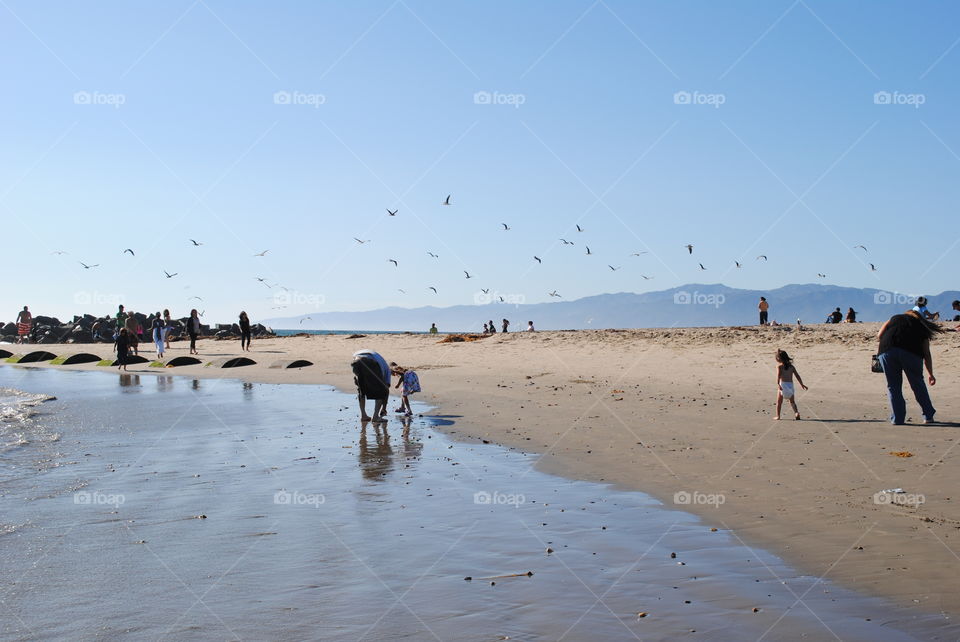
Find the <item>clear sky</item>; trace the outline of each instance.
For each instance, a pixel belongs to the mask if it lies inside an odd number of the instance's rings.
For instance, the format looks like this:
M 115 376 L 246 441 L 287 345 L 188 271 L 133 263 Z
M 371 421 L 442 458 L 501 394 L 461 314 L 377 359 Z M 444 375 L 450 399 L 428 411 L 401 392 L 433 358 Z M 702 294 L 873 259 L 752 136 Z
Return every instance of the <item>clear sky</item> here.
M 960 9 L 950 3 L 777 1 L 753 2 L 529 1 L 222 2 L 206 0 L 154 3 L 0 1 L 0 203 L 5 274 L 0 319 L 10 320 L 25 303 L 36 314 L 111 313 L 119 302 L 144 313 L 167 307 L 178 317 L 195 305 L 209 321 L 226 320 L 245 308 L 253 319 L 327 311 L 474 303 L 483 288 L 513 301 L 540 302 L 554 289 L 566 299 L 605 292 L 660 290 L 695 281 L 758 289 L 810 282 L 932 293 L 957 287 L 958 246 Z

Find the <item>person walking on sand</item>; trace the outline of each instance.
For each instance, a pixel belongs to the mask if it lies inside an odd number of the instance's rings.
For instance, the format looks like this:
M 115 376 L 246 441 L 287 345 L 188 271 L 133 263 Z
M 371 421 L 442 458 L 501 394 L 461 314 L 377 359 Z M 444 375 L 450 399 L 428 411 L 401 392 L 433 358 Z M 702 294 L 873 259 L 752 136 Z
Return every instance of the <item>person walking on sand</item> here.
M 909 310 L 903 314 L 895 315 L 885 322 L 878 333 L 878 358 L 885 375 L 891 412 L 890 420 L 893 425 L 903 425 L 906 417 L 906 404 L 902 391 L 903 377 L 905 374 L 923 415 L 923 423 L 932 423 L 936 412 L 923 378 L 923 367 L 927 369 L 929 386 L 936 385 L 930 348 L 930 340 L 944 329 L 924 319 L 917 311 Z
M 197 309 L 192 309 L 187 324 L 187 329 L 190 339 L 190 354 L 194 355 L 199 354 L 196 348 L 196 340 L 200 333 L 201 329 L 200 321 Z
M 761 296 L 758 306 L 759 314 L 759 324 L 762 326 L 767 325 L 769 305 L 765 297 Z
M 390 368 L 384 358 L 378 353 L 371 350 L 363 349 L 354 353 L 351 367 L 353 371 L 358 394 L 361 422 L 371 421 L 371 417 L 366 412 L 366 400 L 372 398 L 375 402 L 373 417 L 373 421 L 385 421 L 391 377 Z
M 165 326 L 164 333 L 164 341 L 165 349 L 170 349 L 170 344 L 169 335 L 173 328 L 171 315 L 168 309 L 163 309 L 163 318 Z
M 775 420 L 780 420 L 781 409 L 784 398 L 788 399 L 791 406 L 794 412 L 795 420 L 799 420 L 800 416 L 795 399 L 795 393 L 793 379 L 795 376 L 797 381 L 804 390 L 809 389 L 803 383 L 799 373 L 793 365 L 790 356 L 783 350 L 776 351 L 777 371 L 777 382 L 778 390 Z
M 19 312 L 16 320 L 18 339 L 17 344 L 29 343 L 29 335 L 32 328 L 32 315 L 27 306 L 24 306 L 22 311 Z
M 502 318 L 502 330 L 503 334 L 508 332 L 508 328 L 510 324 L 508 319 L 504 318 L 503 320 Z
M 133 351 L 134 355 L 138 355 L 138 350 L 139 338 L 137 332 L 139 325 L 133 311 L 129 311 L 124 322 L 124 327 L 127 331 L 128 342 Z
M 156 347 L 158 361 L 164 357 L 165 336 L 165 323 L 159 311 L 155 313 L 151 326 L 153 340 Z
M 249 318 L 245 311 L 241 311 L 238 324 L 240 329 L 241 350 L 249 351 L 251 339 L 251 326 Z
M 117 364 L 118 370 L 126 371 L 129 353 L 130 341 L 130 335 L 126 327 L 120 329 L 114 344 L 114 348 L 117 354 Z
M 403 413 L 407 418 L 413 415 L 409 400 L 409 396 L 421 390 L 418 376 L 414 370 L 405 368 L 400 366 L 393 361 L 390 364 L 392 374 L 399 377 L 395 388 L 402 388 L 402 398 L 401 405 L 395 411 L 399 413 Z

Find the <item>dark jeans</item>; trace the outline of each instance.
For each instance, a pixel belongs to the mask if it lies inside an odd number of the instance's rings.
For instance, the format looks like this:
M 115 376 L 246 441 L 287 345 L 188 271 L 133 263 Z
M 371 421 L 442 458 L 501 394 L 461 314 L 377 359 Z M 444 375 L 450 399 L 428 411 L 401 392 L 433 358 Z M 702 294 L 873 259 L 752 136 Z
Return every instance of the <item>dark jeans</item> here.
M 190 332 L 192 333 L 189 333 L 190 339 L 190 348 L 191 352 L 196 350 L 196 340 L 198 335 L 194 333 Z
M 906 412 L 906 404 L 902 391 L 903 376 L 905 373 L 916 400 L 920 406 L 925 419 L 932 421 L 936 412 L 930 399 L 923 375 L 923 360 L 920 356 L 900 348 L 894 347 L 880 354 L 879 358 L 887 381 L 888 395 L 892 413 L 890 419 L 892 424 L 904 424 Z
M 251 338 L 251 333 L 249 330 L 245 331 L 241 330 L 241 348 L 248 347 L 250 346 Z
M 767 324 L 768 316 L 768 312 L 766 311 L 760 311 L 759 314 L 760 325 L 765 325 Z

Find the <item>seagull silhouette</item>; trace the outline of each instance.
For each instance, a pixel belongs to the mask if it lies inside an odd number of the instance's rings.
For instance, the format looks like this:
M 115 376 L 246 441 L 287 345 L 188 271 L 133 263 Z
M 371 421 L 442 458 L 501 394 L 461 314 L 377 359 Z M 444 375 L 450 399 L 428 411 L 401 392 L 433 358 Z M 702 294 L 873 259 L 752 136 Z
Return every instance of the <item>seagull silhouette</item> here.
M 542 264 L 542 259 L 535 255 L 533 258 L 539 263 Z
M 474 278 L 465 270 L 464 269 L 465 276 L 466 274 L 465 278 L 467 279 Z
M 99 264 L 89 265 L 86 264 L 78 261 L 85 269 L 89 269 L 94 268 L 99 266 Z
M 503 296 L 498 295 L 500 302 L 505 302 L 505 300 Z
M 481 290 L 484 294 L 488 294 L 489 292 L 489 288 L 483 289 L 485 288 L 481 288 Z
M 556 290 L 555 290 L 547 294 L 552 297 L 562 298 L 563 297 L 559 294 L 558 294 Z
M 135 256 L 135 254 L 133 250 L 128 248 L 123 251 L 123 253 L 129 253 L 132 255 L 130 256 Z
M 199 242 L 193 239 L 189 239 L 194 246 L 200 246 L 204 244 L 201 242 Z
M 188 300 L 196 299 L 200 301 L 204 301 L 203 300 L 201 297 L 197 296 L 190 296 L 192 297 L 188 297 Z
M 405 294 L 405 290 L 398 288 L 398 291 L 401 293 Z
M 648 251 L 643 251 L 639 252 L 633 253 L 629 256 L 640 256 L 649 253 Z
M 582 232 L 584 231 L 579 224 L 575 224 L 576 228 L 578 232 Z
M 451 200 L 451 196 L 448 194 L 446 198 L 443 203 L 443 205 L 447 205 L 447 206 L 451 205 L 450 198 Z
M 511 229 L 506 223 L 502 223 L 503 227 L 504 227 L 504 231 L 508 231 Z
M 64 255 L 68 253 L 64 251 L 54 251 L 50 253 L 52 254 L 50 255 Z
M 254 254 L 253 256 L 258 257 L 262 257 L 266 255 L 269 250 L 270 249 L 266 250 L 265 250 L 259 253 Z
M 608 266 L 612 271 L 616 271 L 621 268 L 619 267 L 615 267 L 611 265 L 608 265 Z
M 386 210 L 389 216 L 396 216 L 398 209 L 394 210 L 391 211 L 389 208 L 386 208 Z
M 705 271 L 707 269 L 702 265 L 704 264 L 700 263 L 699 264 L 700 269 Z
M 870 267 L 871 271 L 877 271 L 877 269 L 874 264 L 870 263 Z
M 388 259 L 388 262 L 392 262 L 395 266 L 396 267 L 398 267 L 398 262 L 394 259 Z
M 826 275 L 822 273 L 817 273 L 817 276 L 820 278 L 826 278 Z
M 308 316 L 301 319 L 299 323 L 302 325 L 305 320 L 312 320 L 312 317 Z
M 174 274 L 169 273 L 164 270 L 163 270 L 165 275 L 168 279 L 178 275 L 178 273 L 172 273 Z
M 564 245 L 574 245 L 574 243 L 565 239 L 562 238 L 560 239 Z
M 590 246 L 585 246 L 586 248 L 586 255 L 591 255 L 592 253 L 589 247 Z
M 858 245 L 853 248 L 855 249 L 862 249 L 866 252 L 868 252 L 867 248 L 863 245 Z
M 439 258 L 439 256 L 429 251 L 428 250 L 428 255 L 429 255 L 433 258 Z
M 758 260 L 762 259 L 766 261 L 768 260 L 767 256 L 765 255 L 760 255 L 756 257 L 756 260 Z
M 427 288 L 431 290 L 436 294 L 438 293 L 436 288 L 432 286 L 430 286 Z
M 692 254 L 693 250 L 693 246 L 692 244 L 688 244 L 685 246 L 688 250 L 688 254 Z
M 362 244 L 370 242 L 370 240 L 362 240 L 358 238 L 354 237 L 353 238 L 357 243 Z
M 645 280 L 650 280 L 654 278 L 655 277 L 643 275 L 641 273 L 641 277 Z
M 740 262 L 736 261 L 735 262 L 735 267 L 738 268 L 742 268 L 742 264 Z

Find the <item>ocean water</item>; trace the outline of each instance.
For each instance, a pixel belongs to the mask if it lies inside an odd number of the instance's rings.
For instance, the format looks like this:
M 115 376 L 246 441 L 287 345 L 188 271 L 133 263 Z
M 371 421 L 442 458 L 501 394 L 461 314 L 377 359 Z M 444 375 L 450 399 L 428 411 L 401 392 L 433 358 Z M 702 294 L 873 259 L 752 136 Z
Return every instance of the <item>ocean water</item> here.
M 748 548 L 728 531 L 715 531 L 692 514 L 670 509 L 644 494 L 542 474 L 533 468 L 535 457 L 493 446 L 452 440 L 435 428 L 449 417 L 423 417 L 363 428 L 357 420 L 356 399 L 325 386 L 292 386 L 7 366 L 0 368 L 2 423 L 0 458 L 0 639 L 9 640 L 64 639 L 584 640 L 700 638 L 714 640 L 852 639 L 857 640 L 956 639 L 960 630 L 943 617 L 901 609 L 800 574 L 766 551 Z
M 397 334 L 430 334 L 426 332 L 391 331 L 373 330 L 342 330 L 290 329 L 273 329 L 278 336 L 291 336 L 297 334 L 324 335 L 346 335 L 357 334 L 374 335 Z

